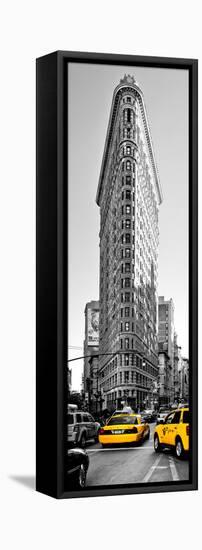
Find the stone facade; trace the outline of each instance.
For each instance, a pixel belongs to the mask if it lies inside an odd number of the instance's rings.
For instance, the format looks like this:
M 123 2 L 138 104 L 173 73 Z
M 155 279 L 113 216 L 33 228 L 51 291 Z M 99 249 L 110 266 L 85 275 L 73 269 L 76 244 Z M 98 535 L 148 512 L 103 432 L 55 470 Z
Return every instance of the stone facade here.
M 181 361 L 179 369 L 179 401 L 185 402 L 189 402 L 189 360 L 186 358 L 182 358 Z
M 92 364 L 91 358 L 99 352 L 99 331 L 96 330 L 93 332 L 91 320 L 93 314 L 99 315 L 99 301 L 92 300 L 86 304 L 84 314 L 85 312 L 85 328 L 84 351 L 84 360 L 83 383 L 83 387 L 85 398 L 86 404 L 89 409 L 94 410 L 96 398 L 95 397 L 95 387 L 97 390 L 97 383 L 96 379 L 98 372 L 97 365 L 95 368 L 96 357 Z M 93 345 L 93 337 L 94 333 L 96 341 L 95 340 L 96 345 Z
M 159 367 L 158 388 L 158 402 L 159 406 L 164 405 L 166 405 L 170 403 L 170 395 L 172 380 L 172 372 L 170 359 L 167 352 L 166 351 L 162 351 L 160 352 L 159 353 Z
M 174 382 L 174 402 L 179 402 L 180 398 L 180 377 L 179 373 L 181 372 L 182 356 L 181 351 L 181 346 L 178 345 L 176 331 L 174 334 L 174 374 L 173 378 Z
M 158 344 L 159 354 L 163 351 L 166 352 L 169 359 L 169 367 L 170 371 L 169 382 L 169 388 L 170 402 L 173 402 L 174 398 L 174 307 L 172 298 L 169 300 L 165 300 L 164 296 L 159 296 L 158 303 Z
M 99 377 L 99 389 L 103 396 L 105 408 L 112 410 L 126 400 L 135 407 L 146 407 L 151 403 L 154 383 L 158 375 L 157 312 L 158 248 L 159 233 L 158 226 L 158 213 L 162 198 L 145 107 L 143 94 L 133 77 L 125 76 L 114 91 L 96 200 L 100 208 L 100 342 Z M 111 352 L 112 356 L 104 355 Z

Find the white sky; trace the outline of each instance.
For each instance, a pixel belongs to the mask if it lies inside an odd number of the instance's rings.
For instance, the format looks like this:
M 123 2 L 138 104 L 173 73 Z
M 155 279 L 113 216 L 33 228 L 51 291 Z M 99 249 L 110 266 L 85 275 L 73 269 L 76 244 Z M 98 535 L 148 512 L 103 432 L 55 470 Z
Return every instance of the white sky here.
M 160 207 L 159 224 L 160 235 L 158 295 L 164 295 L 166 299 L 173 298 L 175 310 L 174 315 L 175 326 L 178 336 L 178 344 L 182 346 L 182 354 L 188 357 L 188 72 L 183 70 L 79 64 L 69 64 L 68 101 L 68 160 L 69 164 L 68 179 L 68 241 L 69 249 L 68 264 L 69 294 L 68 313 L 69 321 L 68 332 L 69 346 L 75 346 L 82 349 L 69 350 L 69 359 L 83 354 L 84 326 L 84 310 L 86 302 L 99 299 L 99 208 L 95 202 L 97 188 L 113 92 L 116 86 L 125 73 L 134 75 L 144 94 L 146 107 L 150 125 L 153 144 L 163 195 L 163 202 Z M 80 390 L 83 361 L 77 361 L 69 364 L 72 369 L 72 388 Z

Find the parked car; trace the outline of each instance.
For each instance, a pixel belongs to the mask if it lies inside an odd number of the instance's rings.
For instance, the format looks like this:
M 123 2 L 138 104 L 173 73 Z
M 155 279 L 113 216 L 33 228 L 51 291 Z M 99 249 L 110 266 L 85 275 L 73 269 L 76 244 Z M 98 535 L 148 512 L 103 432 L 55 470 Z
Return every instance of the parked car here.
M 84 411 L 80 411 L 76 410 L 77 411 L 69 412 L 67 414 L 67 440 L 68 444 L 84 448 L 87 442 L 93 439 L 97 442 L 98 438 L 98 431 L 100 427 L 100 423 L 96 422 L 90 413 Z
M 171 410 L 167 407 L 169 406 L 161 406 L 159 409 L 157 416 L 156 423 L 158 424 L 162 423 L 167 415 L 170 411 Z
M 153 420 L 155 422 L 156 422 L 158 413 L 157 414 L 157 410 L 152 410 Z
M 83 449 L 77 448 L 68 449 L 67 453 L 66 466 L 66 472 L 67 476 L 68 486 L 73 489 L 83 489 L 86 484 L 86 480 L 87 472 L 89 465 L 89 458 L 87 454 Z
M 148 424 L 143 420 L 142 422 L 141 416 L 137 414 L 121 414 L 112 416 L 104 427 L 100 428 L 99 433 L 99 441 L 102 445 L 104 447 L 109 444 L 117 444 L 138 443 L 142 443 L 145 439 L 149 439 L 150 435 L 150 429 Z
M 147 422 L 151 423 L 156 421 L 157 417 L 157 413 L 155 411 L 151 410 L 145 410 L 140 413 L 142 418 Z
M 154 451 L 159 452 L 165 447 L 170 447 L 175 449 L 176 457 L 181 458 L 189 449 L 189 408 L 178 408 L 177 410 L 173 411 L 166 416 L 163 423 L 155 427 L 154 436 Z

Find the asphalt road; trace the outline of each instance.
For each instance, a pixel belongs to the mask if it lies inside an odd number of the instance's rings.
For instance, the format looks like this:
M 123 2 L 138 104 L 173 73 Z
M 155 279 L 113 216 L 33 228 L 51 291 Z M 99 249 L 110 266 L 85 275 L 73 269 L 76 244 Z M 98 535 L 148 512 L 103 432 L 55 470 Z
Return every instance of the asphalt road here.
M 173 452 L 166 449 L 161 453 L 157 454 L 153 449 L 153 432 L 156 424 L 150 424 L 150 440 L 145 441 L 141 446 L 135 447 L 123 447 L 103 449 L 99 443 L 93 445 L 89 445 L 86 449 L 90 459 L 89 467 L 87 477 L 86 487 L 91 486 L 138 483 L 142 483 L 176 481 L 184 481 L 189 479 L 189 464 L 188 459 L 179 460 L 175 457 Z

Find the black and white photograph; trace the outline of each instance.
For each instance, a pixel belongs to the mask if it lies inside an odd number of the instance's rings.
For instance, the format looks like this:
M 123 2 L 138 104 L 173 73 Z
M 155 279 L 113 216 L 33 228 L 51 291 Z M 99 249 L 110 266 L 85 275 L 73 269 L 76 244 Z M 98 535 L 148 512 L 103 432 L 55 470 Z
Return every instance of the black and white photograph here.
M 200 374 L 200 331 L 198 335 L 202 302 L 199 294 L 201 275 L 202 195 L 199 182 L 200 150 L 198 139 L 202 125 L 202 112 L 198 90 L 202 89 L 201 5 L 199 1 L 186 2 L 151 0 L 133 1 L 109 0 L 99 3 L 92 0 L 68 2 L 11 0 L 2 4 L 1 15 L 1 238 L 1 398 L 0 503 L 1 507 L 0 547 L 4 550 L 54 550 L 68 546 L 68 550 L 104 550 L 123 550 L 132 544 L 143 550 L 171 549 L 191 550 L 195 540 L 200 540 L 201 511 L 200 460 L 201 441 L 198 420 L 201 414 L 202 378 Z M 168 530 L 168 514 L 174 517 Z
M 109 487 L 153 484 L 185 483 L 190 481 L 189 417 L 191 413 L 189 342 L 189 71 L 185 69 L 79 63 L 68 63 L 68 141 L 68 311 L 67 380 L 65 398 L 66 417 L 65 438 L 66 491 Z

